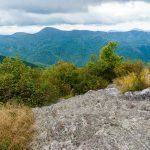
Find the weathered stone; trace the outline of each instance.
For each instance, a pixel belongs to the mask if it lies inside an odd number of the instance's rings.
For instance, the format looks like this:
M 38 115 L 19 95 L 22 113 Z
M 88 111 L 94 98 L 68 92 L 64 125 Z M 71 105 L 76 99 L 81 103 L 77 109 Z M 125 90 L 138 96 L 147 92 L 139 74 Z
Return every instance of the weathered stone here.
M 38 136 L 36 136 L 31 144 L 31 149 L 34 150 L 150 150 L 150 88 L 144 90 L 140 92 L 129 92 L 124 95 L 122 95 L 118 89 L 113 85 L 103 90 L 94 91 L 90 91 L 83 95 L 76 96 L 69 99 L 50 106 L 39 108 L 33 109 L 34 114 L 36 121 Z
M 150 88 L 148 88 L 142 91 L 134 92 L 126 92 L 125 94 L 125 98 L 131 100 L 150 100 Z

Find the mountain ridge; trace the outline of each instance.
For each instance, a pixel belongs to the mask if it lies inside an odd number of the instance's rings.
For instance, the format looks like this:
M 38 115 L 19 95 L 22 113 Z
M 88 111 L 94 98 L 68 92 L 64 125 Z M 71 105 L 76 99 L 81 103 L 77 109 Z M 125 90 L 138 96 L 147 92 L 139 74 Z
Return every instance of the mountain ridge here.
M 97 30 L 87 30 L 89 29 L 81 30 L 79 29 L 65 30 L 53 27 L 45 27 L 40 30 L 34 33 L 24 32 L 16 32 L 12 34 L 8 35 L 9 36 L 12 35 L 19 33 L 29 34 L 32 35 L 30 34 L 34 34 L 44 31 L 49 30 L 53 31 L 51 30 L 59 31 L 68 32 L 77 31 L 81 31 L 96 32 L 100 32 L 109 33 L 114 32 L 118 33 L 118 32 L 122 33 L 129 32 L 134 32 L 132 31 L 141 32 L 150 33 L 150 31 L 146 30 L 144 30 L 136 28 L 130 29 L 132 30 L 123 31 L 119 30 L 121 31 L 117 30 L 111 30 L 107 31 Z M 0 36 L 7 36 L 7 35 L 8 34 L 2 34 L 4 35 L 0 34 Z
M 90 30 L 86 29 L 82 30 L 79 29 L 65 30 L 53 27 L 45 27 L 43 28 L 38 31 L 34 33 L 24 32 L 16 32 L 12 34 L 9 35 L 12 35 L 18 33 L 33 34 L 34 34 L 44 31 L 49 30 L 53 31 L 51 30 L 59 31 L 68 32 L 77 31 L 81 31 L 96 32 L 102 32 L 106 33 L 117 32 L 115 33 L 119 32 L 122 33 L 135 31 L 138 32 L 143 32 L 150 33 L 150 31 L 146 30 L 138 29 L 139 28 L 134 28 L 130 30 L 125 31 L 117 30 L 101 31 L 103 30 Z M 8 35 L 6 34 L 5 34 L 6 36 Z M 1 33 L 0 35 L 2 35 Z
M 135 30 L 126 32 L 107 32 L 97 31 L 79 30 L 65 31 L 49 27 L 47 27 L 34 34 L 20 32 L 10 35 L 0 35 L 0 53 L 5 56 L 9 56 L 14 57 L 18 55 L 24 60 L 36 64 L 43 65 L 47 66 L 55 63 L 60 60 L 68 61 L 77 65 L 78 66 L 82 66 L 87 63 L 89 59 L 91 54 L 99 55 L 99 50 L 104 46 L 110 41 L 115 41 L 119 43 L 119 47 L 117 53 L 126 57 L 129 59 L 140 59 L 146 62 L 150 61 L 149 51 L 150 53 L 150 32 L 140 31 Z

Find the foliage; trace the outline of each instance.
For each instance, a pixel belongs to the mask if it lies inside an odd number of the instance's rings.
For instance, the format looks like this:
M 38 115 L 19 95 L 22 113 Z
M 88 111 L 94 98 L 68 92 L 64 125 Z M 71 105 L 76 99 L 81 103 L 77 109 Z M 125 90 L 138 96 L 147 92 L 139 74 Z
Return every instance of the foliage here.
M 144 73 L 144 64 L 140 61 L 134 61 L 136 62 L 128 61 L 123 61 L 123 57 L 116 55 L 117 43 L 111 42 L 104 47 L 100 50 L 99 57 L 92 55 L 89 63 L 83 67 L 79 68 L 73 64 L 62 61 L 60 61 L 53 65 L 48 68 L 32 68 L 26 65 L 21 61 L 19 57 L 15 59 L 8 58 L 6 57 L 0 65 L 0 102 L 6 103 L 15 99 L 18 103 L 23 103 L 32 107 L 47 105 L 57 102 L 58 99 L 62 97 L 67 98 L 76 95 L 84 93 L 90 90 L 94 90 L 104 88 L 110 83 L 117 77 L 119 78 L 115 81 L 118 85 L 123 86 L 123 91 L 130 90 L 139 90 L 146 86 L 149 86 L 149 84 L 146 85 L 143 75 L 145 78 L 145 74 L 148 74 L 146 70 Z M 129 83 L 129 87 L 127 86 Z
M 77 82 L 78 78 L 78 75 L 76 71 L 77 68 L 72 64 L 61 61 L 59 62 L 51 68 L 49 69 L 53 72 L 50 74 L 54 77 L 52 78 L 56 78 L 58 86 L 60 90 L 61 96 L 69 95 L 72 91 L 74 87 L 74 86 L 78 81 Z
M 110 43 L 101 49 L 100 56 L 100 61 L 102 68 L 103 71 L 102 72 L 107 80 L 112 81 L 112 79 L 113 79 L 117 76 L 115 72 L 115 69 L 121 66 L 121 65 L 123 58 L 124 57 L 121 57 L 115 53 L 115 51 L 117 47 L 117 43 L 111 42 Z
M 122 63 L 123 57 L 121 57 L 115 53 L 115 51 L 117 47 L 117 43 L 113 42 L 110 42 L 109 44 L 104 47 L 100 50 L 100 54 L 99 59 L 96 60 L 98 61 L 93 61 L 88 64 L 88 69 L 90 70 L 91 74 L 98 76 L 100 76 L 104 78 L 106 80 L 110 82 L 117 76 L 115 70 L 120 67 Z
M 78 78 L 78 82 L 79 80 L 78 84 L 75 85 L 75 90 L 77 94 L 84 93 L 90 90 L 94 90 L 104 88 L 108 85 L 109 82 L 102 77 L 103 76 L 98 76 L 91 73 L 89 69 L 90 68 L 85 68 L 87 67 L 80 69 L 77 70 L 77 71 L 79 75 Z
M 135 61 L 128 60 L 123 62 L 122 63 L 119 67 L 118 66 L 115 70 L 116 74 L 118 77 L 121 76 L 128 75 L 129 73 L 133 73 L 137 74 L 141 73 L 141 72 L 144 68 L 144 63 L 143 62 L 139 60 Z
M 33 125 L 34 121 L 31 109 L 25 106 L 13 104 L 6 103 L 8 104 L 2 105 L 0 105 L 0 149 L 3 150 L 23 150 L 27 149 L 30 142 L 32 138 L 34 131 L 34 127 Z
M 57 90 L 52 84 L 48 84 L 46 80 L 42 78 L 42 70 L 37 68 L 32 69 L 32 68 L 27 66 L 18 58 L 17 58 L 14 60 L 10 58 L 6 58 L 0 66 L 0 101 L 3 102 L 7 102 L 8 100 L 15 99 L 19 102 L 24 103 L 31 106 L 39 106 L 44 105 L 48 103 L 50 103 L 55 100 L 58 99 Z

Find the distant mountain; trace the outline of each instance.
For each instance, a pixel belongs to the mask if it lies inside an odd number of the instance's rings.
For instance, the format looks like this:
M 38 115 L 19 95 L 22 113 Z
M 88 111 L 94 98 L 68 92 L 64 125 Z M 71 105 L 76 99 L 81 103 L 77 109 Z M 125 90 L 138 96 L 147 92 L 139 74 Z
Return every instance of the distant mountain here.
M 0 35 L 0 54 L 7 56 L 16 57 L 14 56 L 18 55 L 24 60 L 36 64 L 45 65 L 45 66 L 56 63 L 59 60 L 63 60 L 71 62 L 79 66 L 83 65 L 88 61 L 91 54 L 95 54 L 98 55 L 101 48 L 110 41 L 115 41 L 119 42 L 119 47 L 117 51 L 118 54 L 123 55 L 130 59 L 140 59 L 144 61 L 150 61 L 150 32 L 138 31 L 135 30 L 127 32 L 103 32 L 97 31 L 97 32 L 82 30 L 64 31 L 53 28 L 45 28 L 39 32 L 34 34 L 20 33 L 16 33 L 12 35 Z

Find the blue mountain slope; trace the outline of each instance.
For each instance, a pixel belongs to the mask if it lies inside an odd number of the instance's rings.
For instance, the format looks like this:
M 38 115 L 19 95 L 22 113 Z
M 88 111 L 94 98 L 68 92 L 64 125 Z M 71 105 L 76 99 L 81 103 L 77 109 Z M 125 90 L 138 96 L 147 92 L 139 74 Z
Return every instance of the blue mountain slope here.
M 55 64 L 59 60 L 63 60 L 75 63 L 76 65 L 81 66 L 85 64 L 88 61 L 91 54 L 99 54 L 99 50 L 109 41 L 115 41 L 119 42 L 119 47 L 117 52 L 121 55 L 123 55 L 131 59 L 140 59 L 144 61 L 150 61 L 150 32 L 137 31 L 121 32 L 95 32 L 83 30 L 81 31 L 77 30 L 71 31 L 62 31 L 57 29 L 51 28 L 45 28 L 37 33 L 33 34 L 21 33 L 17 33 L 12 35 L 4 36 L 0 36 L 0 53 L 3 55 L 15 57 L 17 53 L 23 60 L 33 63 L 45 65 Z
M 26 64 L 27 66 L 34 67 L 40 67 L 36 65 L 25 61 L 23 61 L 25 65 Z M 0 55 L 0 63 L 4 62 L 3 61 L 6 57 L 7 56 Z M 13 57 L 12 59 L 14 59 Z M 41 67 L 42 67 L 42 66 L 41 65 Z

